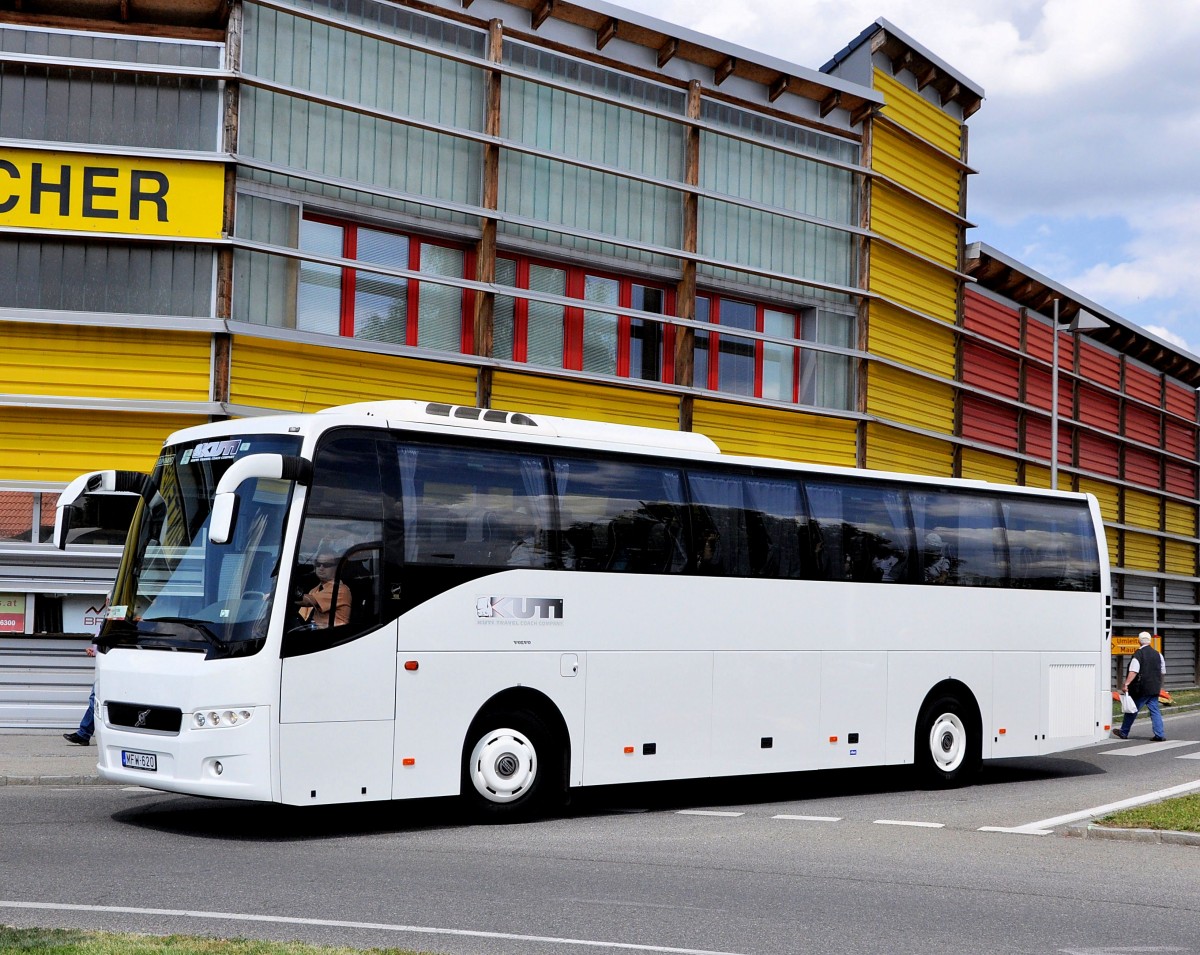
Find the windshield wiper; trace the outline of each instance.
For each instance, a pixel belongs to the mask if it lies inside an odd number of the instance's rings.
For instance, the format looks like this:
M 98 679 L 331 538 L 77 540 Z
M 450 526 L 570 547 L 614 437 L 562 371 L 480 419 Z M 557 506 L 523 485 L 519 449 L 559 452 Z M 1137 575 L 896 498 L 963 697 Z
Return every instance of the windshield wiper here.
M 213 630 L 204 623 L 190 618 L 178 617 L 155 617 L 150 619 L 144 618 L 140 621 L 143 627 L 165 624 L 171 627 L 179 627 L 199 635 L 203 641 L 213 647 L 223 647 L 223 643 Z M 139 628 L 138 633 L 147 637 L 146 630 Z M 168 631 L 171 635 L 178 636 L 185 635 L 174 631 Z

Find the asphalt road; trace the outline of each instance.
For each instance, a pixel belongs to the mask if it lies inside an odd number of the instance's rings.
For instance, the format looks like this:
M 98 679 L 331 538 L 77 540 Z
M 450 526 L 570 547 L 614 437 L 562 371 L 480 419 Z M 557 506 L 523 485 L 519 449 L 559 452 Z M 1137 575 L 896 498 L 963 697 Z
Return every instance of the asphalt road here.
M 987 764 L 977 786 L 945 792 L 917 789 L 903 770 L 810 773 L 778 778 L 615 788 L 584 793 L 562 816 L 520 825 L 469 825 L 453 801 L 390 804 L 365 808 L 292 810 L 255 804 L 215 802 L 114 787 L 0 788 L 0 923 L 286 939 L 473 955 L 640 952 L 791 954 L 812 952 L 883 953 L 1200 952 L 1200 846 L 1064 837 L 1065 829 L 1092 809 L 1200 781 L 1200 712 L 1169 718 L 1167 744 L 1151 745 L 1145 716 L 1130 739 L 1054 757 Z

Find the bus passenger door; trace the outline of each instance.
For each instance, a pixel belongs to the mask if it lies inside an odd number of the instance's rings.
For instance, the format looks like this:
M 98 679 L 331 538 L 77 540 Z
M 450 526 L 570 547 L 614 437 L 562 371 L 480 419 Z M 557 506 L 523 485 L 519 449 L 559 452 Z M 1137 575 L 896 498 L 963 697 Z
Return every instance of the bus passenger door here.
M 280 702 L 279 764 L 282 802 L 295 806 L 391 799 L 393 736 L 394 732 L 397 623 L 393 621 L 377 630 L 339 645 L 282 659 Z M 304 639 L 293 632 L 287 639 Z

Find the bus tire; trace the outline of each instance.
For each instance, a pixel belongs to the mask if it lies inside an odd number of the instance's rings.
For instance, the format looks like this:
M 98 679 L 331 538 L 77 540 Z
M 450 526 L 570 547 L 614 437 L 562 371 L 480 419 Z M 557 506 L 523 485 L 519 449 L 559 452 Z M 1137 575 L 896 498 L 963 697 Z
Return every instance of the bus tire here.
M 930 701 L 923 709 L 917 724 L 915 757 L 917 769 L 924 782 L 939 788 L 947 788 L 964 785 L 979 768 L 981 748 L 980 735 L 972 709 L 954 696 L 941 696 Z
M 483 816 L 508 819 L 528 817 L 545 808 L 553 791 L 556 774 L 552 735 L 534 714 L 528 712 L 484 713 L 473 724 L 464 747 L 462 792 L 475 812 Z

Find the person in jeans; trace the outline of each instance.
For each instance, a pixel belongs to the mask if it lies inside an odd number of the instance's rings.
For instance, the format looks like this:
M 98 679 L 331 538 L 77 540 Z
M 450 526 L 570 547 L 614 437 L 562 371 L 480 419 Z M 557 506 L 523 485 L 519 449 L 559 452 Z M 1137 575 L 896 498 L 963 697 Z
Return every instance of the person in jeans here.
M 65 740 L 74 744 L 84 746 L 90 745 L 90 741 L 95 731 L 94 711 L 95 707 L 95 687 L 93 683 L 87 708 L 77 729 L 71 733 L 63 734 Z M 94 657 L 97 649 L 93 645 L 88 647 L 86 651 L 90 657 Z
M 1144 631 L 1139 634 L 1139 648 L 1131 660 L 1123 689 L 1131 695 L 1137 707 L 1135 713 L 1125 713 L 1120 730 L 1115 731 L 1118 737 L 1126 739 L 1140 710 L 1144 707 L 1148 709 L 1152 723 L 1153 741 L 1160 742 L 1165 740 L 1164 726 L 1159 704 L 1159 697 L 1165 672 L 1165 658 L 1151 646 L 1152 637 L 1149 632 Z

